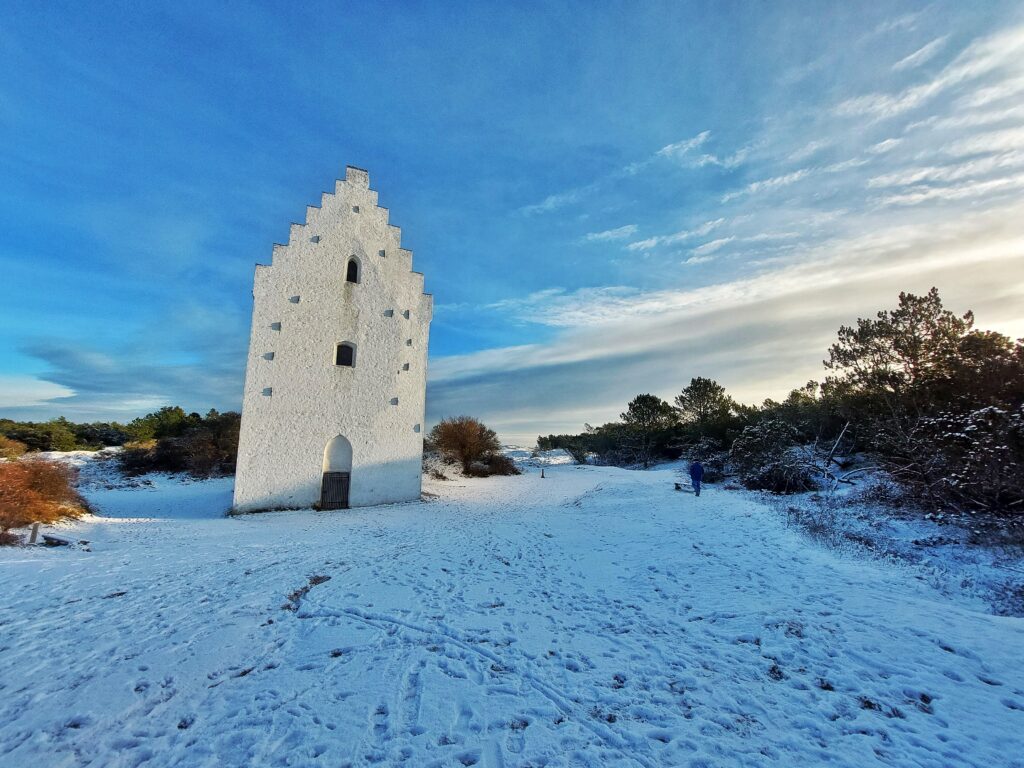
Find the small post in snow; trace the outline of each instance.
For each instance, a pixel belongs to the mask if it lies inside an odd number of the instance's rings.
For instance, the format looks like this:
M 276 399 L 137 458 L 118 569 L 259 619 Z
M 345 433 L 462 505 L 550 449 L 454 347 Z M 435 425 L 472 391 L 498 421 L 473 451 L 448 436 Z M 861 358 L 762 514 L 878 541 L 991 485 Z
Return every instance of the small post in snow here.
M 40 526 L 40 523 L 37 522 L 32 525 L 30 536 L 28 544 L 33 545 L 36 543 Z
M 541 470 L 541 479 L 545 479 L 544 467 L 542 467 Z

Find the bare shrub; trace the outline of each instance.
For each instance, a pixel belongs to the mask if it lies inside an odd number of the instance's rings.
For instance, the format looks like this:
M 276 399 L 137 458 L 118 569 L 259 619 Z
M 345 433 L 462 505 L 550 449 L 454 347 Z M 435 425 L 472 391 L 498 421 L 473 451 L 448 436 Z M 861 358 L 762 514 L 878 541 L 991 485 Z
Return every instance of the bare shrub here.
M 64 519 L 76 517 L 87 511 L 87 506 L 74 487 L 76 476 L 75 469 L 58 462 L 39 460 L 21 460 L 0 463 L 0 532 L 5 543 L 12 543 L 10 529 L 24 527 L 36 522 L 51 523 Z
M 839 545 L 843 537 L 839 522 L 835 499 L 829 497 L 820 499 L 811 506 L 805 507 L 791 506 L 787 507 L 787 524 L 802 530 L 811 538 L 825 545 L 832 547 Z

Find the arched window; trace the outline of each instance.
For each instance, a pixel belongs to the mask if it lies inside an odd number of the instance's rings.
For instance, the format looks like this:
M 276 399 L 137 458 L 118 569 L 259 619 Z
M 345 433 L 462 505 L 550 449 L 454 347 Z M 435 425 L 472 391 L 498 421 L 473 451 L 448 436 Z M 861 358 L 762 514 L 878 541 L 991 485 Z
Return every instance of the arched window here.
M 337 345 L 336 350 L 336 360 L 335 364 L 339 366 L 354 367 L 355 355 L 355 345 L 349 342 L 345 342 Z
M 354 256 L 348 261 L 346 273 L 346 281 L 352 283 L 360 283 L 360 266 L 358 261 Z

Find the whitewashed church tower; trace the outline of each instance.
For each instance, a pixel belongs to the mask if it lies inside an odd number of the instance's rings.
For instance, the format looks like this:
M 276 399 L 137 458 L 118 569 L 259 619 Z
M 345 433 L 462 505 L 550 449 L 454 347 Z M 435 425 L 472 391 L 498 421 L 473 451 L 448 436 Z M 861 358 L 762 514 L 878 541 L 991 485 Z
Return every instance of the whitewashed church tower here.
M 274 245 L 272 266 L 256 266 L 252 325 L 247 365 L 234 500 L 234 512 L 318 506 L 333 509 L 420 499 L 428 337 L 433 298 L 423 293 L 423 274 L 411 271 L 412 253 L 400 247 L 400 229 L 388 223 L 388 209 L 379 207 L 366 171 L 348 166 L 344 181 L 337 181 L 334 193 L 324 193 L 320 207 L 308 206 L 305 224 L 292 224 L 287 245 Z

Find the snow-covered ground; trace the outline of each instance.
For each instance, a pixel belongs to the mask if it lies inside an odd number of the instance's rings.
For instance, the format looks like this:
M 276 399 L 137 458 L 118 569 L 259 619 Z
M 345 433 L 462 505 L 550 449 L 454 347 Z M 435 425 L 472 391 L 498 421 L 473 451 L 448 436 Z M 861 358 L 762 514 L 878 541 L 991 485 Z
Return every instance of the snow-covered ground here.
M 990 615 L 980 601 L 942 594 L 911 571 L 814 546 L 750 494 L 709 487 L 700 498 L 671 490 L 676 473 L 548 464 L 521 476 L 431 483 L 435 501 L 344 512 L 292 512 L 225 518 L 231 481 L 183 482 L 161 475 L 122 485 L 98 467 L 84 466 L 85 492 L 101 513 L 66 529 L 89 548 L 0 549 L 0 765 L 7 766 L 510 766 L 1024 766 L 1024 620 Z

